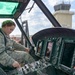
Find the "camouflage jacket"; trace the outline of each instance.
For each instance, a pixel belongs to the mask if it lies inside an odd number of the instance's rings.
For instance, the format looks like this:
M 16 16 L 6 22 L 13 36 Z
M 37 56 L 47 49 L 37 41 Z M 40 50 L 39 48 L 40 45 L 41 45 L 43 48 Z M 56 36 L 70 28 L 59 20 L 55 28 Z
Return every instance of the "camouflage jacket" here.
M 15 50 L 25 50 L 25 47 L 22 45 L 18 43 L 11 39 L 6 35 L 5 34 L 3 36 L 2 32 L 1 34 L 0 32 L 0 64 L 1 64 L 5 66 L 12 66 L 12 64 L 15 60 L 11 57 L 8 55 L 7 51 L 9 51 L 10 49 L 11 52 Z M 6 37 L 6 41 L 7 39 L 6 46 L 5 44 L 4 36 L 5 35 Z

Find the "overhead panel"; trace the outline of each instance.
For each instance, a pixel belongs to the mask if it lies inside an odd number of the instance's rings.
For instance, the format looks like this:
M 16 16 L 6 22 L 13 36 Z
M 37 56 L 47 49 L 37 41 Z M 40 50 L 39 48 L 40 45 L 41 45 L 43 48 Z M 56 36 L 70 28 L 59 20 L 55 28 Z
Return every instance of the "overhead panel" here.
M 11 15 L 15 13 L 17 8 L 19 4 L 18 2 L 0 2 L 0 16 L 1 14 L 4 15 Z
M 22 13 L 24 11 L 30 0 L 0 0 L 0 18 L 18 18 Z

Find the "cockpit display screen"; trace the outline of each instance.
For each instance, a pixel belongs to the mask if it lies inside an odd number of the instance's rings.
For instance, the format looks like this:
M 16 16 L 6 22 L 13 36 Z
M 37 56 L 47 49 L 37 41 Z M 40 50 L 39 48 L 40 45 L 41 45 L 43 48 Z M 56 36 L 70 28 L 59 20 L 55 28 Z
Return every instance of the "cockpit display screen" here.
M 73 58 L 74 51 L 75 47 L 75 43 L 71 43 L 65 42 L 63 45 L 63 50 L 62 54 L 61 63 L 62 64 L 68 67 L 71 67 L 72 62 Z

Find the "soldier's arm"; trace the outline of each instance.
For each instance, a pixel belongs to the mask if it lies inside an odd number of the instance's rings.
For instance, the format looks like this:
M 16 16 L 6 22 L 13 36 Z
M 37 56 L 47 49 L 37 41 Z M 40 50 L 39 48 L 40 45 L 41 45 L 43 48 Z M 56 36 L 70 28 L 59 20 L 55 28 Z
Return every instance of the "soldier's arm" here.
M 4 52 L 0 54 L 0 64 L 2 64 L 4 66 L 12 66 L 12 64 L 16 61 L 14 59 L 10 57 L 7 53 Z
M 6 52 L 4 41 L 4 37 L 1 33 L 0 36 L 0 63 L 5 66 L 12 66 L 12 65 L 15 60 L 9 56 Z
M 19 43 L 18 43 L 14 41 L 13 42 L 13 46 L 16 50 L 25 51 L 27 48 Z

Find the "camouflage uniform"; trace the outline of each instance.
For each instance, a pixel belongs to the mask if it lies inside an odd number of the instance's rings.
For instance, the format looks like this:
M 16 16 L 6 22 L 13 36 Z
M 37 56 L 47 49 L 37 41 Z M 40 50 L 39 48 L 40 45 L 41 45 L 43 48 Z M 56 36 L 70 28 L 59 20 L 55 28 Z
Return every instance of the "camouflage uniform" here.
M 35 61 L 29 53 L 25 52 L 25 47 L 22 45 L 9 38 L 7 35 L 5 35 L 7 40 L 6 45 L 5 44 L 4 36 L 1 32 L 0 34 L 0 63 L 5 66 L 12 66 L 12 65 L 15 60 L 19 62 L 20 63 L 24 64 L 27 63 L 31 63 Z M 6 74 L 8 75 L 12 75 L 13 71 L 10 71 Z M 45 75 L 41 73 L 43 72 L 39 71 L 36 75 Z M 21 73 L 22 74 L 18 73 L 19 72 L 16 68 L 15 72 L 16 70 L 18 74 L 19 75 L 24 75 Z M 16 75 L 16 74 L 17 73 L 13 74 Z
M 5 35 L 7 40 L 6 45 L 5 47 L 5 43 L 4 36 L 1 32 L 0 35 L 0 63 L 5 66 L 12 66 L 12 65 L 15 60 L 19 62 L 20 63 L 30 63 L 34 61 L 34 59 L 30 56 L 31 55 L 26 52 L 25 51 L 25 47 L 22 45 L 17 43 L 13 40 L 12 40 L 6 35 Z M 4 34 L 5 34 L 5 33 L 4 32 Z

